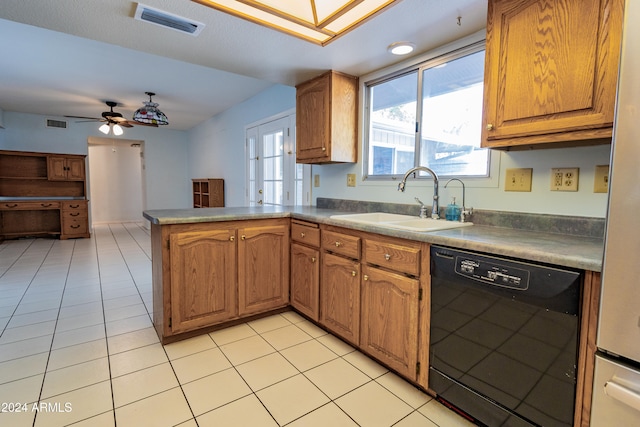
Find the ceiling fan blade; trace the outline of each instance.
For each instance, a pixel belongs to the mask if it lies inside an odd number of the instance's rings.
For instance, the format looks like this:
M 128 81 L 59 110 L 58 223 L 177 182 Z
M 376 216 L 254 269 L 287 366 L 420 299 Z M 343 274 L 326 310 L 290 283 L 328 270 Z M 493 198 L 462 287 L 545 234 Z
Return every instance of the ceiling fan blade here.
M 99 121 L 100 120 L 104 120 L 101 118 L 92 117 L 80 116 L 76 116 L 66 115 L 62 117 L 73 118 L 84 119 L 95 120 Z
M 131 128 L 134 126 L 132 125 L 127 122 L 118 122 L 117 124 L 123 127 L 130 128 Z

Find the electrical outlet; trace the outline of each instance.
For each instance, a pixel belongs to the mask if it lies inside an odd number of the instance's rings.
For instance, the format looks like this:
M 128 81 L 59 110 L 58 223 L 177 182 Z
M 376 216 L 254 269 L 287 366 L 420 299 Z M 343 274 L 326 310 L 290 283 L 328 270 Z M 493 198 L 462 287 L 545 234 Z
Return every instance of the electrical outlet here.
M 314 174 L 314 187 L 319 187 L 320 185 L 320 177 L 317 173 L 315 176 Z
M 356 175 L 354 174 L 347 174 L 347 186 L 350 187 L 355 187 L 356 185 Z
M 512 169 L 506 169 L 505 186 L 505 191 L 524 192 L 531 192 L 532 182 L 532 168 L 516 168 Z
M 594 193 L 608 193 L 609 165 L 600 165 L 595 167 L 594 189 Z
M 553 168 L 551 171 L 551 182 L 550 189 L 553 191 L 562 191 L 577 192 L 578 188 L 579 168 Z

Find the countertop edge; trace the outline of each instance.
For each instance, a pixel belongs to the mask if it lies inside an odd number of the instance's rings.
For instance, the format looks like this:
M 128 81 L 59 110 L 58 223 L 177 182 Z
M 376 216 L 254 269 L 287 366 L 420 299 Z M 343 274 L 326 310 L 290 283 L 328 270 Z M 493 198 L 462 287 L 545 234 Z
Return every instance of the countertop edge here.
M 349 222 L 331 218 L 331 216 L 350 212 L 310 207 L 240 207 L 236 208 L 209 208 L 187 209 L 153 210 L 144 211 L 143 216 L 153 224 L 164 225 L 279 218 L 290 218 L 357 230 L 388 236 L 446 246 L 464 250 L 475 251 L 553 265 L 598 272 L 602 271 L 602 259 L 604 247 L 603 239 L 531 231 L 480 225 L 432 232 L 418 232 L 398 230 L 372 225 Z

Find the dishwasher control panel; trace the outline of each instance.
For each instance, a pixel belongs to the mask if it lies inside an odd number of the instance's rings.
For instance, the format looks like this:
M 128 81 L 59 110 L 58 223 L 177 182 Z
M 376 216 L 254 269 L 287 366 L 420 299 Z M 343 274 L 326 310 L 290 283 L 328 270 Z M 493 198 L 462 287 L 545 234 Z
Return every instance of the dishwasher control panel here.
M 527 290 L 529 286 L 530 272 L 525 269 L 518 268 L 512 265 L 502 265 L 499 263 L 486 261 L 486 260 L 470 256 L 456 255 L 455 268 L 456 273 L 471 279 L 479 281 L 488 284 L 518 290 Z

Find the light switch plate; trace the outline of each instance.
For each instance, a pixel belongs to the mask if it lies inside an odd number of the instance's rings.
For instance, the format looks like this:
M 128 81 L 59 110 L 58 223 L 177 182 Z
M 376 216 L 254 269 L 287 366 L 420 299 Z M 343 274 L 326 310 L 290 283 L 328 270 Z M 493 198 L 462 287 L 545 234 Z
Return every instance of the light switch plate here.
M 595 167 L 594 189 L 594 193 L 607 193 L 608 189 L 609 165 L 599 165 Z
M 522 192 L 531 192 L 532 182 L 532 168 L 515 168 L 511 169 L 507 169 L 505 179 L 505 191 Z
M 320 177 L 317 173 L 315 176 L 314 174 L 314 187 L 319 187 L 320 185 Z

